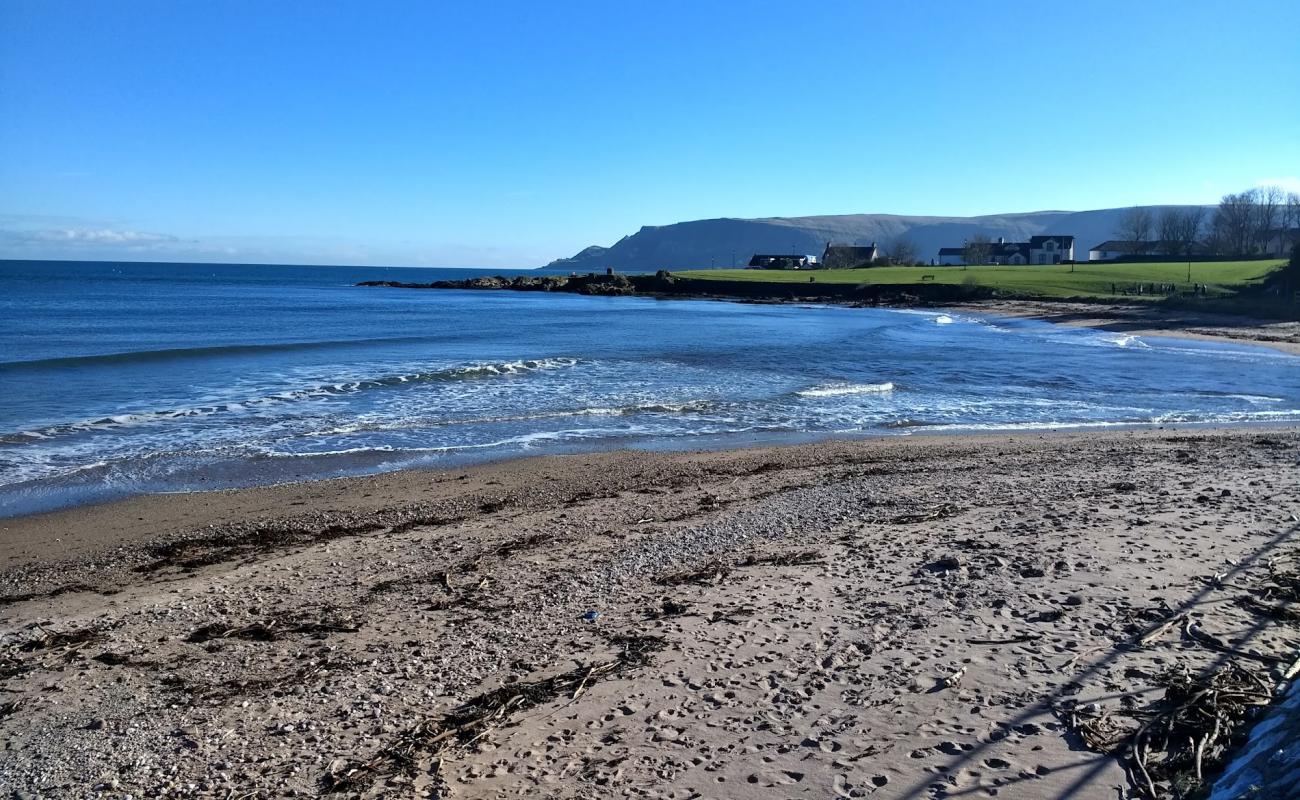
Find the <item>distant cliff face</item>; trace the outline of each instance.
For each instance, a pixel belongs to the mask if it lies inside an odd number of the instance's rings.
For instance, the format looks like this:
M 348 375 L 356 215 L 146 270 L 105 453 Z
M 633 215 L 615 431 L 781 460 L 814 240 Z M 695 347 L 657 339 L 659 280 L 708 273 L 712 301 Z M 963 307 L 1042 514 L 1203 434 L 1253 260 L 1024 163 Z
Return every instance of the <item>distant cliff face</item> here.
M 1116 235 L 1120 217 L 1127 208 L 1075 212 L 1049 211 L 968 217 L 935 217 L 874 214 L 756 219 L 718 219 L 691 221 L 662 226 L 648 226 L 608 247 L 591 246 L 570 258 L 555 260 L 547 268 L 593 271 L 610 267 L 628 269 L 667 269 L 744 267 L 754 253 L 821 255 L 826 244 L 869 244 L 874 242 L 887 251 L 890 243 L 901 235 L 911 240 L 923 262 L 936 258 L 940 247 L 961 246 L 966 239 L 977 234 L 1023 242 L 1033 235 L 1059 234 L 1076 236 L 1076 260 L 1086 260 L 1088 249 Z

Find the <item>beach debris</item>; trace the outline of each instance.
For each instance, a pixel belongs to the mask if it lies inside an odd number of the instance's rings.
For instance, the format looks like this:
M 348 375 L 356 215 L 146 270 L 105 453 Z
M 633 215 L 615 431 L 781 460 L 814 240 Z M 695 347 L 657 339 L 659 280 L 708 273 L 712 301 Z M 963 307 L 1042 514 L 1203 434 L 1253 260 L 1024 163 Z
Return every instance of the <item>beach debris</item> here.
M 556 537 L 550 534 L 537 532 L 507 542 L 497 547 L 493 553 L 500 558 L 507 558 L 517 552 L 536 548 L 542 545 L 551 543 L 556 541 Z
M 3 719 L 14 714 L 21 706 L 23 702 L 22 697 L 17 699 L 0 703 L 0 719 Z
M 961 668 L 950 674 L 941 678 L 940 683 L 942 688 L 951 688 L 959 685 L 967 671 L 967 666 L 962 666 Z
M 117 592 L 109 590 L 101 590 L 82 582 L 72 582 L 74 583 L 63 584 L 48 590 L 10 594 L 0 596 L 0 605 L 5 605 L 39 599 L 46 599 L 70 593 L 87 592 L 98 592 L 104 594 L 112 594 Z
M 305 634 L 314 635 L 322 638 L 331 633 L 352 633 L 360 630 L 360 624 L 355 622 L 350 618 L 312 620 L 292 620 L 272 618 L 263 621 L 240 626 L 232 626 L 215 623 L 202 626 L 191 633 L 184 641 L 191 643 L 201 643 L 216 639 L 236 639 L 267 642 L 277 640 L 292 634 Z
M 887 524 L 900 525 L 934 521 L 956 516 L 964 510 L 954 504 L 944 503 L 929 510 L 917 513 L 897 515 L 886 520 Z
M 423 573 L 381 581 L 370 588 L 367 596 L 368 600 L 373 599 L 383 594 L 429 583 L 436 585 L 449 595 L 454 593 L 449 574 L 446 570 L 439 570 L 429 573 Z
M 716 584 L 726 578 L 731 573 L 731 568 L 720 561 L 714 560 L 697 569 L 663 573 L 653 578 L 655 584 L 669 586 L 688 584 Z
M 59 648 L 79 646 L 98 640 L 103 637 L 103 633 L 93 628 L 83 628 L 66 631 L 50 631 L 39 625 L 34 626 L 41 631 L 44 635 L 31 639 L 19 646 L 19 650 L 26 652 Z
M 0 656 L 0 680 L 6 680 L 10 678 L 15 677 L 29 671 L 33 668 L 31 664 L 19 659 L 8 656 Z
M 1235 661 L 1207 675 L 1196 676 L 1184 665 L 1173 667 L 1154 677 L 1154 683 L 1165 690 L 1162 698 L 1144 708 L 1132 703 L 1111 709 L 1096 704 L 1080 705 L 1072 699 L 1055 708 L 1058 717 L 1092 750 L 1115 755 L 1128 768 L 1133 785 L 1147 798 L 1188 797 L 1206 786 L 1206 776 L 1218 771 L 1232 750 L 1242 741 L 1256 709 L 1269 704 L 1272 693 L 1270 684 L 1260 675 Z
M 1026 633 L 1015 636 L 1001 639 L 983 638 L 966 639 L 967 643 L 977 645 L 1004 645 L 1024 643 L 1035 641 L 1043 638 L 1043 634 L 1037 633 Z
M 397 740 L 366 761 L 335 760 L 320 781 L 326 793 L 363 791 L 378 779 L 403 773 L 410 774 L 421 757 L 442 758 L 452 747 L 470 745 L 487 735 L 493 728 L 505 722 L 510 715 L 526 711 L 565 695 L 573 701 L 592 683 L 617 676 L 650 663 L 654 653 L 664 646 L 663 638 L 645 635 L 624 635 L 611 638 L 610 642 L 620 650 L 612 660 L 597 662 L 537 681 L 508 684 L 472 698 L 448 713 L 423 720 L 399 736 Z
M 1206 631 L 1199 625 L 1188 618 L 1184 620 L 1183 633 L 1188 637 L 1207 647 L 1231 655 L 1272 664 L 1282 663 L 1285 659 L 1276 656 L 1248 651 L 1233 647 L 1225 643 Z
M 1145 646 L 1158 639 L 1170 630 L 1174 628 L 1188 618 L 1186 613 L 1178 613 L 1167 618 L 1160 623 L 1143 634 L 1138 639 L 1139 646 Z
M 689 612 L 691 606 L 686 603 L 680 602 L 668 597 L 664 597 L 661 601 L 658 607 L 650 607 L 645 610 L 645 615 L 647 619 L 655 620 L 684 615 Z
M 587 622 L 595 622 L 601 615 L 600 611 L 592 610 L 588 610 L 582 617 L 583 620 Z
M 235 678 L 215 683 L 190 680 L 181 673 L 172 673 L 163 677 L 160 683 L 169 690 L 185 694 L 190 704 L 204 703 L 219 704 L 235 697 L 260 695 L 284 690 L 288 687 L 299 686 L 325 673 L 334 671 L 345 672 L 355 669 L 358 662 L 350 657 L 325 659 L 314 659 L 292 671 L 266 675 L 262 677 Z
M 922 568 L 926 571 L 935 573 L 953 571 L 960 569 L 963 565 L 962 561 L 956 554 L 947 554 L 927 564 Z
M 822 553 L 816 550 L 806 550 L 793 552 L 764 555 L 749 555 L 737 566 L 746 567 L 763 565 L 794 566 L 822 563 Z
M 755 613 L 754 609 L 746 607 L 737 607 L 725 611 L 720 609 L 713 611 L 707 621 L 711 623 L 725 622 L 733 624 L 740 624 L 745 619 L 753 617 Z

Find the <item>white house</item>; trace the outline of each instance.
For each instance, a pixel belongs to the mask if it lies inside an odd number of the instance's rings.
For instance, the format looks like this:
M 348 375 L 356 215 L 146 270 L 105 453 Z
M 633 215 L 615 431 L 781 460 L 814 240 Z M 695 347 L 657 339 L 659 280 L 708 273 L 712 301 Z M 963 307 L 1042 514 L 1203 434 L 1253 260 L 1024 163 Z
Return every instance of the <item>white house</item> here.
M 1060 263 L 1074 260 L 1074 237 L 1066 235 L 1045 235 L 1043 236 L 1032 236 L 1029 243 L 1029 263 L 1043 265 Z
M 1074 237 L 1067 235 L 1032 236 L 1029 242 L 1007 242 L 1002 238 L 984 245 L 985 263 L 998 265 L 1057 264 L 1074 259 Z M 938 264 L 948 266 L 966 265 L 966 247 L 946 247 L 939 250 Z

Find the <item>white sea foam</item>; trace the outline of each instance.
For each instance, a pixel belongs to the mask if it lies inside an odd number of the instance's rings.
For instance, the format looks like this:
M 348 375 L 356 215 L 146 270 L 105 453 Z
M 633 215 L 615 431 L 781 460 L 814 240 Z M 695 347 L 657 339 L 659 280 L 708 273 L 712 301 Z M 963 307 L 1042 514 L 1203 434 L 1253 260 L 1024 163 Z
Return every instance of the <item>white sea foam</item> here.
M 1226 397 L 1245 401 L 1255 405 L 1270 403 L 1268 404 L 1284 402 L 1284 398 L 1244 394 L 1228 394 Z
M 496 363 L 482 363 L 426 372 L 407 373 L 378 378 L 333 383 L 295 390 L 287 390 L 244 400 L 178 409 L 133 412 L 50 426 L 40 429 L 0 435 L 0 444 L 10 444 L 32 439 L 46 439 L 64 435 L 154 424 L 170 420 L 247 412 L 264 407 L 309 400 L 320 400 L 367 390 L 417 382 L 454 381 L 484 377 L 512 375 L 570 368 L 582 363 L 577 358 L 547 358 Z
M 873 384 L 831 384 L 798 391 L 797 395 L 805 397 L 827 397 L 864 394 L 876 394 L 892 392 L 897 387 L 891 382 Z

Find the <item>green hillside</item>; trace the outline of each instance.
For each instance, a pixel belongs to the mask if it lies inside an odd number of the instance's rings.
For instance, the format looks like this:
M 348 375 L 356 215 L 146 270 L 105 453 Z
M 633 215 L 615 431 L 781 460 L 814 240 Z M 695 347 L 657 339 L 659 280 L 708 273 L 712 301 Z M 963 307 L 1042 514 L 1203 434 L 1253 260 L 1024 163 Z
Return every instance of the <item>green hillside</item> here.
M 1022 296 L 1049 297 L 1103 297 L 1132 296 L 1138 284 L 1175 284 L 1178 291 L 1189 291 L 1192 284 L 1205 285 L 1209 294 L 1223 296 L 1260 283 L 1267 275 L 1280 267 L 1284 261 L 1254 261 L 1233 262 L 1193 262 L 1189 282 L 1187 262 L 1164 263 L 1087 264 L 1040 266 L 927 267 L 884 267 L 849 270 L 692 270 L 672 273 L 680 279 L 755 281 L 782 283 L 807 283 L 812 277 L 816 282 L 838 284 L 910 285 L 923 283 L 976 285 Z

